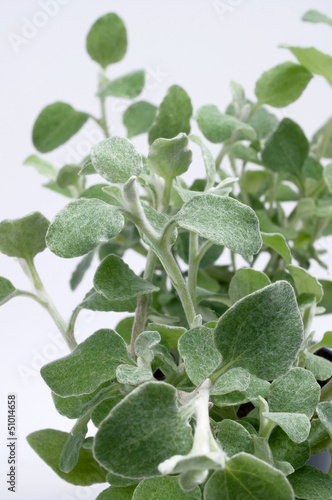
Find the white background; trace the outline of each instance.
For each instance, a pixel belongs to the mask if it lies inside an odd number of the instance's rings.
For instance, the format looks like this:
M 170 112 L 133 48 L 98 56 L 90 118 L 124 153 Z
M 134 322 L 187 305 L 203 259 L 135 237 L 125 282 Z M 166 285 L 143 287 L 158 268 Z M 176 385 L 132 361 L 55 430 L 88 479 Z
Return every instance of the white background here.
M 35 118 L 43 107 L 58 100 L 71 103 L 76 109 L 99 114 L 99 105 L 95 95 L 98 67 L 85 52 L 85 37 L 91 24 L 101 15 L 114 11 L 124 19 L 129 33 L 129 50 L 124 60 L 108 69 L 108 76 L 115 77 L 140 68 L 147 68 L 149 88 L 143 98 L 159 104 L 168 86 L 175 83 L 182 85 L 190 95 L 195 109 L 204 104 L 217 104 L 222 111 L 230 100 L 229 81 L 234 80 L 243 84 L 249 98 L 254 98 L 254 84 L 262 72 L 279 63 L 294 58 L 277 45 L 281 43 L 316 47 L 326 52 L 331 47 L 332 31 L 328 26 L 301 23 L 300 16 L 311 7 L 332 15 L 330 0 L 225 0 L 221 3 L 228 8 L 222 16 L 212 0 L 94 0 L 63 0 L 54 16 L 40 16 L 42 3 L 34 0 L 2 0 L 0 7 L 2 76 L 0 80 L 2 105 L 1 140 L 0 219 L 20 217 L 38 209 L 51 219 L 67 200 L 41 187 L 42 178 L 29 167 L 22 167 L 24 159 L 35 151 L 31 142 L 31 129 Z M 1 352 L 0 445 L 0 498 L 13 498 L 5 489 L 5 475 L 7 471 L 5 443 L 6 394 L 15 391 L 18 396 L 18 491 L 14 497 L 21 500 L 76 499 L 93 500 L 101 488 L 79 488 L 65 483 L 48 468 L 27 445 L 24 437 L 30 432 L 47 427 L 69 430 L 72 422 L 58 415 L 53 406 L 49 390 L 41 379 L 38 370 L 41 365 L 67 353 L 48 315 L 29 299 L 15 299 L 0 309 Z M 48 290 L 64 316 L 68 318 L 72 309 L 91 285 L 91 272 L 75 294 L 69 290 L 68 280 L 77 260 L 60 260 L 47 250 L 36 257 L 36 264 Z M 298 102 L 277 113 L 279 117 L 288 116 L 300 123 L 309 137 L 331 113 L 331 90 L 322 78 L 315 77 Z M 74 159 L 72 154 L 84 157 L 92 142 L 87 137 L 96 134 L 96 126 L 89 121 L 84 130 L 72 139 L 69 144 L 45 156 L 59 166 Z M 114 314 L 82 314 L 78 322 L 78 341 L 82 340 L 99 328 L 115 326 L 121 316 Z M 26 288 L 30 285 L 15 261 L 0 254 L 0 274 L 10 279 L 17 287 Z M 122 102 L 108 100 L 113 134 L 124 135 L 121 123 Z M 316 319 L 318 337 L 329 328 L 330 317 Z M 128 254 L 128 263 L 139 272 L 143 262 L 133 254 Z M 189 176 L 201 175 L 203 165 L 196 157 Z M 317 277 L 331 278 L 331 273 L 315 267 L 313 271 Z M 134 140 L 142 152 L 146 152 L 146 139 L 139 138 Z M 30 37 L 15 43 L 13 37 L 22 35 Z M 327 239 L 322 244 L 332 249 Z

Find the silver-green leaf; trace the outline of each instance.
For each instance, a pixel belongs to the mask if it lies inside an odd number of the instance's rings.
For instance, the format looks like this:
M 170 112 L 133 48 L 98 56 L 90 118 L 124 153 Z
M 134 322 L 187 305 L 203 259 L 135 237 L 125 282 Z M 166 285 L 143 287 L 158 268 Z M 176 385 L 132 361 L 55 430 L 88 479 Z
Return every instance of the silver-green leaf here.
M 108 13 L 97 20 L 91 28 L 87 36 L 86 45 L 87 50 L 91 58 L 105 68 L 110 64 L 113 64 L 123 59 L 127 49 L 127 37 L 126 28 L 121 18 L 116 13 Z

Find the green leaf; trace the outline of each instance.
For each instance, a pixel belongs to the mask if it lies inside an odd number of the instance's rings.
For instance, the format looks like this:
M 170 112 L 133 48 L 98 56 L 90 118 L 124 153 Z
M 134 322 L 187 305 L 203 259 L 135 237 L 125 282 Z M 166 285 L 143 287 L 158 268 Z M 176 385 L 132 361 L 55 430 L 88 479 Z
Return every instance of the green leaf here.
M 292 256 L 290 250 L 290 249 L 284 236 L 280 234 L 276 233 L 269 233 L 261 232 L 263 244 L 271 248 L 277 252 L 284 259 L 287 264 L 291 264 L 292 260 Z
M 164 476 L 166 477 L 158 477 L 149 479 L 145 479 L 138 484 L 133 496 L 133 500 L 195 500 L 199 500 L 202 498 L 200 489 L 197 485 L 192 491 L 183 491 L 179 485 L 178 477 Z
M 332 25 L 332 19 L 329 18 L 324 14 L 316 10 L 309 10 L 302 16 L 302 20 L 306 22 L 315 23 L 324 23 L 330 25 Z
M 314 179 L 315 181 L 319 181 L 322 179 L 323 173 L 323 168 L 319 161 L 318 161 L 314 158 L 312 156 L 308 156 L 305 161 L 303 165 L 302 170 L 303 175 L 305 178 Z
M 317 407 L 317 414 L 321 422 L 329 434 L 332 439 L 332 401 L 325 401 L 320 403 L 319 403 Z
M 148 131 L 154 121 L 157 111 L 157 107 L 152 104 L 148 102 L 143 101 L 139 101 L 134 103 L 126 109 L 123 115 L 123 122 L 127 130 L 128 139 L 129 138 L 139 135 Z
M 269 445 L 271 449 L 274 459 L 278 461 L 286 461 L 292 465 L 296 469 L 302 467 L 309 460 L 310 456 L 310 449 L 309 442 L 306 440 L 300 443 L 296 443 L 290 439 L 281 427 L 276 427 L 272 432 L 269 441 Z
M 66 188 L 72 186 L 76 187 L 79 186 L 80 178 L 80 172 L 81 168 L 79 165 L 75 165 L 67 164 L 69 165 L 65 165 L 59 170 L 57 178 L 57 184 L 62 188 Z
M 128 139 L 116 136 L 114 136 L 103 141 L 92 147 L 91 152 L 91 157 L 92 163 L 96 171 L 109 182 L 114 183 L 125 183 L 130 177 L 139 175 L 143 167 L 142 158 L 132 143 Z
M 190 120 L 193 110 L 190 98 L 184 89 L 177 85 L 172 85 L 167 91 L 166 95 L 163 100 L 158 109 L 154 122 L 149 131 L 149 144 L 152 144 L 156 139 L 161 137 L 170 139 L 181 133 L 189 134 L 190 130 Z
M 23 164 L 25 165 L 34 167 L 37 172 L 41 175 L 53 181 L 57 180 L 58 171 L 53 165 L 42 158 L 41 158 L 36 155 L 30 155 L 24 162 Z
M 270 411 L 274 412 L 301 413 L 306 415 L 310 418 L 313 414 L 319 401 L 320 395 L 320 387 L 311 372 L 297 366 L 281 377 L 272 382 L 268 399 Z
M 112 485 L 113 488 L 120 487 L 125 487 L 133 485 L 137 485 L 138 481 L 139 480 L 127 478 L 109 472 L 107 475 L 106 479 L 108 483 Z
M 255 163 L 260 165 L 261 163 L 258 157 L 257 152 L 256 150 L 250 147 L 248 147 L 244 146 L 241 142 L 236 142 L 236 143 L 232 145 L 229 151 L 230 155 L 243 160 L 247 162 Z
M 73 198 L 77 195 L 74 195 L 73 190 L 69 187 L 65 188 L 61 188 L 57 183 L 57 182 L 50 181 L 42 186 L 49 190 L 62 195 L 63 196 L 70 198 Z
M 332 192 L 332 163 L 331 163 L 327 165 L 326 166 L 324 169 L 323 174 L 325 182 L 330 192 Z
M 312 148 L 316 151 L 318 151 L 322 158 L 332 158 L 332 118 L 329 118 L 325 124 L 315 133 L 312 139 Z
M 238 367 L 239 368 L 234 368 L 228 371 L 224 374 L 219 377 L 214 384 L 213 388 L 211 391 L 211 395 L 220 395 L 227 394 L 231 392 L 236 391 L 242 392 L 249 388 L 251 378 L 250 373 L 242 368 Z
M 186 331 L 185 327 L 153 323 L 150 323 L 148 326 L 150 330 L 154 330 L 158 331 L 161 335 L 168 343 L 173 349 L 178 349 L 178 340 Z
M 112 196 L 112 191 L 113 193 L 117 186 L 111 186 L 105 183 L 96 184 L 91 186 L 79 194 L 79 197 L 82 198 L 92 199 L 90 198 L 98 199 L 115 206 L 121 206 Z
M 116 378 L 120 384 L 131 385 L 138 385 L 150 380 L 153 378 L 153 374 L 151 370 L 143 367 L 137 367 L 124 364 L 118 366 L 116 370 Z
M 150 169 L 160 176 L 170 180 L 186 172 L 188 169 L 192 161 L 192 152 L 188 148 L 189 141 L 187 135 L 182 132 L 172 139 L 166 139 L 162 138 L 156 139 L 152 144 L 147 159 L 148 165 Z
M 252 374 L 269 381 L 281 375 L 291 367 L 297 356 L 303 339 L 303 325 L 293 289 L 287 281 L 279 281 L 253 293 L 242 299 L 225 312 L 218 322 L 215 331 L 215 342 L 217 349 L 222 353 L 224 366 L 229 363 L 248 369 Z
M 332 312 L 332 282 L 327 280 L 324 280 L 320 279 L 319 282 L 322 285 L 324 294 L 322 299 L 320 302 L 320 307 L 326 308 L 325 309 L 325 314 L 331 314 Z
M 228 291 L 232 304 L 236 302 L 246 296 L 271 284 L 271 282 L 267 275 L 260 271 L 255 270 L 250 268 L 243 268 L 238 270 L 237 270 L 230 282 Z
M 83 279 L 92 262 L 94 256 L 94 252 L 92 250 L 91 252 L 85 255 L 82 260 L 81 260 L 72 274 L 70 281 L 70 284 L 71 290 L 75 290 L 81 282 Z
M 262 104 L 268 104 L 274 107 L 284 107 L 297 100 L 301 95 L 307 86 L 313 75 L 304 67 L 291 62 L 285 62 L 274 67 L 264 73 L 256 83 L 255 92 L 259 102 Z
M 115 329 L 120 336 L 124 339 L 127 344 L 130 344 L 131 338 L 131 334 L 134 321 L 134 317 L 132 316 L 130 317 L 125 318 L 119 322 L 115 328 Z
M 109 300 L 103 295 L 99 293 L 95 290 L 91 289 L 86 295 L 82 302 L 80 303 L 78 307 L 94 311 L 104 311 L 108 312 L 112 311 L 117 312 L 134 312 L 136 308 L 137 302 L 136 297 L 132 298 L 123 300 Z
M 308 500 L 331 500 L 332 482 L 332 477 L 312 466 L 308 466 L 306 465 L 289 476 L 288 479 L 292 487 L 297 498 Z
M 322 340 L 313 346 L 314 350 L 316 350 L 320 348 L 321 347 L 328 347 L 332 348 L 332 331 L 328 331 L 324 333 Z
M 144 70 L 139 70 L 130 73 L 124 76 L 110 81 L 105 84 L 99 91 L 97 95 L 103 97 L 112 96 L 127 99 L 133 99 L 139 95 L 142 91 L 144 87 L 145 83 L 145 74 Z
M 256 401 L 259 396 L 263 397 L 267 397 L 269 392 L 270 384 L 265 380 L 260 379 L 251 374 L 250 375 L 250 380 L 249 385 L 246 389 L 242 391 L 238 390 L 231 390 L 236 386 L 235 382 L 233 388 L 230 384 L 229 390 L 232 391 L 221 395 L 213 396 L 213 403 L 220 407 L 227 406 L 232 406 L 242 404 L 251 401 L 251 402 Z M 217 380 L 218 388 L 221 383 L 224 376 L 227 382 L 228 377 L 231 378 L 231 372 L 242 368 L 234 368 L 221 377 Z
M 9 280 L 3 277 L 0 277 L 0 305 L 4 304 L 12 298 L 13 298 L 18 294 L 17 290 Z
M 265 167 L 277 173 L 284 173 L 298 177 L 301 177 L 301 170 L 309 151 L 309 144 L 301 128 L 295 122 L 288 118 L 284 118 L 280 123 L 277 129 L 268 140 L 262 153 L 262 160 Z
M 187 417 L 182 413 L 177 403 L 177 393 L 174 387 L 162 382 L 147 382 L 134 390 L 119 403 L 102 423 L 96 435 L 94 449 L 96 460 L 112 472 L 126 477 L 139 478 L 150 477 L 158 475 L 158 465 L 171 456 L 179 454 L 183 455 L 188 453 L 192 446 L 192 437 L 191 428 L 187 421 Z M 150 418 L 153 409 L 153 419 Z
M 298 47 L 283 45 L 282 47 L 287 49 L 291 51 L 300 63 L 312 73 L 325 77 L 328 82 L 332 85 L 332 57 L 329 55 L 324 53 L 313 47 Z
M 307 271 L 300 267 L 292 265 L 288 265 L 287 268 L 293 278 L 295 283 L 296 289 L 299 295 L 305 293 L 310 293 L 315 295 L 317 303 L 319 303 L 323 296 L 323 288 L 319 281 L 308 273 Z
M 216 166 L 214 158 L 210 151 L 199 136 L 191 134 L 190 136 L 190 140 L 195 143 L 201 148 L 201 152 L 203 159 L 206 171 L 206 190 L 207 190 L 214 186 L 215 179 L 216 175 Z
M 223 449 L 229 457 L 241 452 L 249 453 L 250 454 L 254 454 L 254 448 L 252 438 L 249 432 L 239 423 L 229 419 L 225 419 L 217 423 L 218 435 L 218 440 L 222 446 Z
M 86 47 L 90 57 L 104 68 L 106 68 L 109 64 L 113 64 L 123 59 L 127 49 L 127 37 L 126 28 L 121 18 L 116 13 L 108 13 L 97 20 L 91 28 L 87 36 Z
M 106 481 L 106 471 L 97 463 L 93 457 L 91 450 L 82 448 L 79 453 L 78 462 L 71 472 L 67 473 L 62 472 L 59 467 L 59 462 L 62 451 L 68 439 L 68 434 L 57 430 L 49 429 L 44 429 L 30 434 L 27 438 L 29 444 L 45 463 L 53 469 L 56 474 L 69 483 L 76 485 L 87 486 L 97 483 L 102 483 Z
M 96 499 L 97 500 L 132 500 L 134 491 L 135 491 L 136 486 L 118 487 L 113 487 L 111 486 L 105 490 L 100 493 Z
M 183 358 L 188 376 L 193 383 L 198 386 L 208 377 L 213 373 L 216 368 L 221 364 L 221 356 L 214 344 L 213 335 L 213 330 L 203 326 L 201 327 L 193 328 L 182 335 L 179 341 L 178 347 L 180 355 Z
M 208 140 L 213 143 L 221 143 L 230 138 L 236 133 L 240 133 L 244 135 L 244 138 L 253 140 L 257 137 L 254 129 L 249 124 L 245 123 L 230 115 L 221 113 L 215 105 L 206 105 L 198 109 L 196 120 L 201 131 Z
M 305 352 L 305 365 L 308 370 L 312 372 L 316 379 L 323 381 L 329 379 L 332 375 L 332 363 L 328 360 L 316 355 L 309 352 Z
M 120 395 L 115 397 L 107 398 L 102 401 L 99 405 L 95 407 L 91 415 L 91 419 L 93 423 L 96 427 L 99 427 L 102 421 L 108 416 L 110 412 L 117 404 L 123 400 L 124 396 Z
M 36 120 L 33 127 L 32 136 L 33 143 L 37 150 L 43 153 L 46 153 L 53 150 L 66 142 L 79 131 L 88 119 L 89 115 L 85 113 L 77 111 L 69 104 L 61 102 L 56 102 L 47 106 L 41 111 Z
M 122 363 L 133 363 L 127 351 L 126 345 L 121 336 L 114 331 L 109 329 L 100 329 L 76 347 L 72 353 L 64 357 L 50 363 L 42 367 L 41 374 L 43 378 L 53 392 L 63 397 L 88 394 L 96 390 L 99 385 L 114 378 L 117 366 Z
M 10 220 L 3 220 L 0 224 L 0 251 L 8 256 L 22 258 L 31 261 L 35 256 L 46 248 L 45 237 L 49 226 L 49 222 L 40 212 L 35 212 L 20 219 Z
M 101 397 L 109 388 L 110 386 L 109 382 L 105 382 L 107 383 L 102 384 L 93 392 L 89 394 L 85 394 L 78 396 L 62 397 L 52 392 L 52 398 L 55 406 L 57 410 L 61 415 L 65 416 L 70 419 L 77 419 L 83 416 L 89 409 L 93 405 L 97 398 Z
M 266 500 L 269 498 L 275 500 L 294 500 L 293 492 L 291 487 L 283 473 L 257 458 L 251 455 L 244 453 L 239 453 L 226 462 L 226 466 L 224 470 L 215 472 L 209 479 L 206 484 L 204 490 L 204 498 L 210 500 L 221 500 L 220 492 L 223 492 L 223 496 L 229 499 L 246 500 L 250 498 L 257 500 Z
M 121 258 L 115 255 L 111 254 L 103 260 L 97 269 L 94 278 L 94 286 L 98 292 L 105 296 L 109 300 L 127 300 L 139 295 L 148 294 L 159 290 L 160 289 L 151 283 L 137 276 Z
M 308 438 L 310 430 L 310 422 L 309 418 L 305 415 L 301 413 L 262 412 L 263 417 L 264 417 L 280 426 L 292 441 L 296 443 L 300 443 L 304 441 Z
M 49 228 L 46 238 L 47 245 L 52 252 L 61 257 L 68 258 L 84 255 L 94 249 L 100 242 L 105 242 L 119 234 L 123 228 L 124 224 L 124 219 L 118 209 L 100 200 L 83 198 L 70 203 L 58 213 Z
M 260 106 L 254 113 L 248 122 L 254 129 L 257 135 L 257 139 L 261 141 L 267 138 L 276 128 L 278 124 L 278 119 L 275 115 L 271 113 L 264 107 Z
M 152 362 L 154 355 L 152 351 L 154 347 L 160 343 L 161 339 L 159 332 L 150 330 L 152 331 L 145 331 L 139 334 L 135 342 L 134 348 L 136 356 L 142 359 L 148 364 Z
M 209 240 L 218 245 L 223 245 L 227 247 L 231 250 L 245 256 L 250 256 L 256 254 L 260 249 L 262 244 L 259 229 L 259 222 L 253 210 L 247 206 L 232 198 L 208 194 L 203 194 L 195 197 L 190 201 L 185 204 L 175 217 L 176 222 L 182 227 L 190 231 L 196 232 L 202 237 Z
M 81 431 L 76 434 L 70 433 L 62 451 L 59 462 L 59 467 L 62 472 L 69 473 L 76 465 L 79 459 L 79 454 L 86 435 L 88 430 L 86 425 Z

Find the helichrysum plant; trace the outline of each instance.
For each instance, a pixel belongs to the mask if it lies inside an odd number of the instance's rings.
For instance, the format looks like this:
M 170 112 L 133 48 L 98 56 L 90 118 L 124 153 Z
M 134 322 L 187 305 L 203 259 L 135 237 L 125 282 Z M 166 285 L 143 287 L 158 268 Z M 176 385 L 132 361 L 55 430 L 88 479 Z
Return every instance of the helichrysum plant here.
M 145 74 L 141 69 L 111 81 L 106 75 L 107 67 L 122 60 L 127 50 L 127 34 L 123 21 L 114 12 L 98 19 L 87 34 L 87 52 L 101 67 L 97 94 L 101 104 L 101 118 L 74 109 L 67 103 L 57 102 L 42 109 L 33 126 L 33 144 L 43 154 L 63 145 L 91 118 L 102 128 L 106 139 L 92 147 L 91 154 L 78 165 L 64 165 L 60 170 L 36 154 L 25 160 L 49 180 L 45 186 L 73 199 L 50 222 L 39 212 L 16 220 L 6 220 L 0 223 L 0 251 L 17 259 L 33 283 L 34 291 L 19 290 L 4 277 L 0 278 L 0 303 L 22 294 L 35 300 L 50 313 L 67 342 L 71 354 L 44 366 L 40 373 L 51 390 L 56 410 L 74 421 L 70 434 L 48 428 L 28 435 L 29 444 L 60 477 L 75 485 L 106 484 L 98 500 L 148 500 L 289 499 L 327 500 L 332 498 L 332 476 L 306 464 L 310 456 L 332 448 L 332 362 L 316 354 L 321 347 L 332 347 L 332 332 L 327 332 L 317 344 L 311 326 L 314 315 L 332 313 L 332 282 L 313 278 L 308 271 L 313 259 L 326 269 L 317 240 L 332 233 L 332 117 L 309 140 L 299 125 L 287 117 L 279 121 L 270 108 L 283 108 L 298 99 L 316 74 L 332 85 L 332 57 L 313 48 L 286 47 L 298 61 L 288 61 L 266 71 L 256 82 L 255 101 L 248 100 L 240 84 L 231 83 L 232 101 L 224 112 L 209 103 L 194 112 L 187 92 L 177 84 L 170 87 L 159 107 L 137 99 L 144 87 Z M 80 284 L 86 270 L 99 258 L 92 285 L 68 322 L 64 321 L 46 292 L 34 263 L 35 256 L 47 247 L 60 258 L 83 257 L 70 279 L 73 290 Z M 75 339 L 75 322 L 82 309 L 131 313 L 113 328 L 99 329 L 78 345 Z M 109 95 L 129 100 L 123 119 L 128 137 L 110 136 L 105 103 Z M 122 259 L 128 248 L 146 257 L 146 268 L 139 277 Z M 181 176 L 191 167 L 193 151 L 203 174 L 189 187 Z M 145 158 L 128 138 L 146 133 L 150 148 Z M 304 21 L 332 25 L 332 20 L 315 10 L 305 13 Z M 215 264 L 222 252 L 230 252 L 230 265 Z M 213 158 L 208 143 L 220 144 L 220 154 Z M 195 119 L 202 135 L 189 135 Z M 94 436 L 87 435 L 90 420 L 98 430 Z M 265 269 L 261 269 L 262 254 L 268 257 Z M 246 265 L 237 269 L 239 259 Z

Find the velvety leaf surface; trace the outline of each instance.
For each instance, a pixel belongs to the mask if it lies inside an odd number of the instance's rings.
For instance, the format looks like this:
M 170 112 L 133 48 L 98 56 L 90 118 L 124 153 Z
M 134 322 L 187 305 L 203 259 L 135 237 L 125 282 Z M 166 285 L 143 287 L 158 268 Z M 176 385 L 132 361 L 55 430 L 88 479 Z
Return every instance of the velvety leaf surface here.
M 90 253 L 86 254 L 83 258 L 79 263 L 72 274 L 70 281 L 70 286 L 72 290 L 76 289 L 83 279 L 92 262 L 94 256 L 94 252 L 92 250 Z
M 142 478 L 158 475 L 158 465 L 165 460 L 176 454 L 186 455 L 190 450 L 192 445 L 191 427 L 187 424 L 187 418 L 179 411 L 175 388 L 162 382 L 147 382 L 134 390 L 120 403 L 113 409 L 108 417 L 103 421 L 95 438 L 94 452 L 97 460 L 113 473 L 135 478 Z M 127 449 L 131 450 L 129 455 Z M 153 419 L 150 418 L 153 412 Z
M 321 422 L 329 434 L 332 439 L 332 401 L 324 401 L 320 403 L 319 403 L 317 407 L 317 414 Z
M 311 371 L 316 379 L 324 381 L 332 377 L 332 363 L 328 360 L 309 352 L 305 352 L 305 365 L 308 370 Z
M 274 233 L 267 233 L 261 232 L 263 243 L 264 244 L 276 251 L 284 259 L 287 264 L 291 264 L 292 260 L 290 249 L 288 245 L 284 236 L 280 234 Z
M 149 325 L 149 329 L 158 331 L 161 335 L 168 343 L 172 348 L 177 349 L 178 347 L 178 341 L 182 334 L 183 335 L 186 331 L 185 327 L 168 325 L 162 324 L 152 323 L 150 324 Z
M 123 59 L 127 49 L 127 35 L 125 25 L 119 16 L 114 13 L 109 13 L 99 18 L 93 25 L 87 35 L 86 46 L 87 50 L 91 58 L 101 65 L 104 68 Z
M 106 481 L 106 470 L 101 467 L 94 459 L 91 451 L 83 448 L 80 451 L 78 461 L 76 465 L 70 473 L 64 473 L 59 468 L 59 462 L 62 451 L 68 437 L 67 433 L 51 429 L 44 429 L 30 434 L 27 438 L 29 444 L 45 463 L 53 469 L 56 474 L 66 481 L 75 485 L 88 486 L 97 483 L 102 483 Z
M 138 481 L 139 480 L 127 478 L 109 472 L 107 475 L 106 479 L 108 483 L 112 485 L 113 489 L 115 487 L 125 487 L 133 485 L 137 485 Z
M 213 335 L 213 330 L 206 327 L 198 327 L 190 330 L 183 334 L 179 340 L 178 347 L 180 355 L 184 360 L 186 371 L 190 379 L 195 385 L 199 385 L 218 367 L 221 362 L 221 356 L 214 344 Z
M 288 265 L 287 268 L 292 276 L 293 277 L 298 294 L 309 293 L 315 295 L 317 303 L 319 303 L 323 296 L 323 287 L 317 279 L 311 275 L 304 269 L 300 267 L 292 265 Z
M 2 305 L 17 295 L 17 290 L 9 280 L 3 277 L 0 277 L 0 305 Z
M 192 491 L 188 492 L 183 491 L 179 485 L 179 482 L 177 477 L 164 476 L 166 477 L 159 477 L 148 479 L 141 481 L 135 490 L 133 497 L 133 500 L 174 500 L 199 500 L 202 498 L 200 489 L 197 485 Z
M 105 242 L 119 234 L 123 228 L 124 224 L 124 218 L 117 208 L 111 206 L 101 200 L 93 199 L 85 199 L 83 198 L 70 203 L 58 213 L 49 228 L 46 238 L 47 245 L 53 253 L 61 257 L 69 258 L 83 255 L 91 251 L 101 242 Z
M 149 380 L 153 378 L 152 371 L 145 368 L 132 366 L 125 364 L 118 366 L 116 370 L 116 377 L 119 383 L 129 385 L 138 385 Z
M 46 153 L 60 146 L 66 142 L 74 135 L 78 132 L 88 119 L 89 115 L 85 113 L 77 111 L 69 104 L 61 102 L 57 102 L 45 107 L 38 116 L 33 126 L 32 137 L 33 143 L 37 150 L 43 153 Z
M 129 140 L 125 138 L 114 136 L 98 143 L 91 150 L 91 160 L 95 169 L 103 178 L 112 183 L 125 183 L 130 177 L 139 175 L 143 167 L 142 158 L 140 154 Z
M 267 412 L 263 412 L 264 417 L 280 426 L 292 441 L 296 443 L 300 443 L 304 441 L 308 438 L 310 430 L 310 422 L 309 418 L 305 415 L 300 413 L 289 413 Z
M 206 190 L 213 187 L 216 175 L 216 166 L 214 158 L 211 152 L 204 143 L 202 139 L 198 136 L 193 134 L 190 136 L 190 140 L 195 143 L 201 148 L 201 152 L 205 167 L 206 173 Z
M 271 284 L 270 280 L 266 274 L 260 271 L 255 270 L 250 268 L 243 268 L 237 270 L 230 283 L 228 292 L 232 303 L 234 303 L 246 296 Z
M 100 293 L 93 289 L 85 296 L 79 307 L 90 310 L 95 311 L 104 311 L 108 312 L 110 311 L 121 312 L 126 311 L 130 312 L 134 312 L 136 308 L 137 301 L 135 297 L 133 298 L 122 300 L 110 300 Z
M 0 252 L 12 257 L 16 257 L 31 260 L 37 254 L 43 251 L 46 247 L 45 238 L 49 225 L 49 221 L 39 212 L 35 212 L 20 219 L 10 220 L 3 220 L 0 224 Z
M 230 115 L 224 114 L 221 113 L 215 105 L 207 105 L 200 108 L 197 112 L 197 122 L 200 129 L 206 138 L 213 143 L 220 143 L 232 137 L 233 134 L 240 131 L 246 139 L 254 140 L 256 136 L 255 130 L 248 124 L 241 121 Z
M 126 109 L 123 115 L 123 122 L 127 130 L 128 139 L 130 138 L 146 132 L 148 131 L 154 121 L 157 110 L 157 107 L 150 103 L 145 101 L 140 101 L 134 103 Z
M 112 330 L 102 329 L 96 332 L 83 342 L 77 346 L 73 352 L 67 356 L 54 361 L 42 367 L 41 374 L 45 381 L 54 392 L 61 396 L 70 396 L 86 394 L 93 392 L 102 383 L 114 378 L 117 366 L 122 363 L 132 363 L 126 348 L 126 345 L 121 336 Z
M 52 392 L 52 398 L 55 406 L 57 410 L 61 415 L 65 416 L 70 419 L 79 418 L 84 415 L 96 396 L 102 393 L 105 388 L 109 386 L 109 382 L 105 383 L 100 385 L 96 390 L 91 393 L 77 396 L 62 397 Z
M 197 196 L 183 206 L 176 216 L 176 221 L 181 227 L 197 233 L 202 237 L 209 240 L 218 245 L 223 245 L 240 254 L 246 256 L 255 255 L 260 249 L 262 244 L 259 229 L 259 222 L 253 210 L 247 206 L 231 198 L 209 194 Z
M 204 500 L 220 500 L 220 492 L 224 492 L 225 499 L 248 500 L 250 497 L 256 500 L 266 500 L 269 498 L 275 500 L 293 500 L 294 496 L 291 488 L 286 478 L 283 473 L 264 462 L 251 455 L 244 453 L 236 455 L 226 462 L 226 466 L 224 471 L 218 471 L 213 474 L 207 482 L 204 489 Z
M 132 99 L 138 96 L 142 91 L 144 87 L 145 83 L 145 74 L 144 70 L 139 70 L 130 73 L 124 76 L 112 80 L 102 87 L 98 93 L 98 95 L 102 97 L 111 96 L 128 99 Z
M 219 377 L 214 384 L 211 393 L 213 395 L 220 395 L 229 393 L 235 391 L 242 392 L 249 388 L 251 378 L 250 373 L 242 368 L 238 367 L 239 368 L 234 368 L 228 371 L 224 374 Z
M 94 285 L 97 291 L 103 295 L 109 300 L 127 300 L 139 295 L 151 293 L 160 289 L 151 283 L 137 276 L 120 257 L 111 254 L 103 260 L 97 269 L 94 279 Z
M 133 493 L 135 489 L 135 486 L 119 487 L 113 487 L 111 486 L 105 490 L 100 493 L 96 499 L 97 500 L 131 500 L 133 497 Z
M 39 174 L 53 181 L 55 181 L 57 178 L 58 173 L 58 169 L 53 166 L 53 165 L 42 158 L 37 156 L 38 155 L 30 155 L 24 162 L 23 164 L 28 166 L 32 166 Z
M 302 17 L 302 21 L 313 23 L 325 23 L 329 25 L 332 25 L 332 19 L 329 18 L 324 14 L 316 10 L 308 10 Z
M 254 448 L 252 438 L 249 432 L 239 423 L 235 421 L 227 419 L 225 419 L 217 423 L 218 433 L 218 440 L 222 446 L 223 449 L 229 457 L 241 452 L 252 454 L 254 453 Z
M 279 281 L 247 296 L 239 301 L 224 313 L 218 322 L 215 331 L 215 344 L 222 355 L 224 364 L 231 363 L 242 367 L 261 378 L 271 380 L 281 375 L 290 368 L 295 360 L 301 345 L 303 337 L 303 325 L 293 289 L 289 283 L 284 281 Z
M 315 378 L 311 372 L 297 366 L 281 377 L 273 381 L 271 385 L 269 397 L 268 399 L 270 411 L 275 412 L 287 412 L 302 413 L 306 415 L 310 418 L 313 414 L 319 401 L 320 393 L 320 387 Z
M 189 141 L 187 135 L 182 133 L 171 139 L 158 138 L 151 145 L 147 160 L 149 168 L 160 176 L 168 179 L 172 179 L 186 172 L 192 161 L 192 152 L 188 148 Z
M 275 107 L 284 107 L 298 99 L 308 84 L 312 77 L 312 74 L 304 67 L 291 62 L 285 62 L 274 67 L 264 73 L 256 83 L 255 93 L 260 103 L 264 104 L 268 104 Z
M 250 381 L 248 387 L 244 390 L 240 391 L 238 390 L 232 390 L 232 386 L 229 387 L 232 392 L 230 392 L 213 396 L 213 401 L 216 405 L 220 407 L 237 405 L 251 401 L 257 400 L 258 396 L 267 397 L 269 392 L 270 384 L 265 380 L 260 379 L 251 374 L 250 375 Z M 222 383 L 222 378 L 226 376 L 226 380 L 231 376 L 227 374 L 238 368 L 234 368 L 221 377 L 217 381 L 218 385 Z
M 310 457 L 310 446 L 308 441 L 306 440 L 300 443 L 296 443 L 289 438 L 282 428 L 278 426 L 273 430 L 269 439 L 269 445 L 271 449 L 274 459 L 280 461 L 286 461 L 290 463 L 296 470 L 306 464 Z
M 81 431 L 76 434 L 69 433 L 68 438 L 65 444 L 60 457 L 59 463 L 59 467 L 61 471 L 67 473 L 71 471 L 76 465 L 79 459 L 79 454 L 86 436 L 88 430 L 86 425 Z
M 159 107 L 153 124 L 150 129 L 148 134 L 149 144 L 152 144 L 156 139 L 161 137 L 166 138 L 172 138 L 181 133 L 189 134 L 190 130 L 190 120 L 193 110 L 190 98 L 184 89 L 177 85 L 172 85 L 167 91 L 166 95 Z
M 309 151 L 309 144 L 301 128 L 295 122 L 288 118 L 284 118 L 280 123 L 277 129 L 268 140 L 262 153 L 262 159 L 264 166 L 277 173 L 286 173 L 297 176 L 301 176 L 301 170 Z
M 297 498 L 308 500 L 331 500 L 332 484 L 332 477 L 312 466 L 304 466 L 288 477 L 288 479 L 292 487 Z

